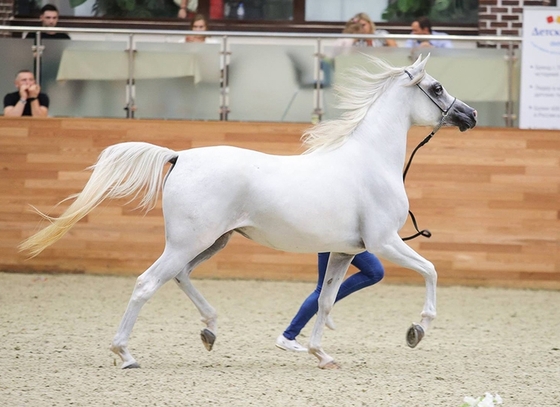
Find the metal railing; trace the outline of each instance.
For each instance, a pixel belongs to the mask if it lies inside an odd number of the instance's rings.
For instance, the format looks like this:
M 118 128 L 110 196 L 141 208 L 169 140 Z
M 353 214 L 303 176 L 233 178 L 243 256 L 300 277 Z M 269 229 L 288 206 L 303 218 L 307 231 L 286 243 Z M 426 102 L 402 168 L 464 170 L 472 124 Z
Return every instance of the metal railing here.
M 386 35 L 364 35 L 305 33 L 269 33 L 210 31 L 205 32 L 195 31 L 127 29 L 75 28 L 55 28 L 12 26 L 0 26 L 0 32 L 7 34 L 30 32 L 36 32 L 36 43 L 32 46 L 37 82 L 41 80 L 41 63 L 45 49 L 42 32 L 64 32 L 73 35 L 79 34 L 83 37 L 105 35 L 119 36 L 126 39 L 126 50 L 128 57 L 128 72 L 126 82 L 126 104 L 124 108 L 127 118 L 134 118 L 137 111 L 135 89 L 135 57 L 137 53 L 135 46 L 137 39 L 146 36 L 161 38 L 163 42 L 167 36 L 210 36 L 220 45 L 219 62 L 221 74 L 219 104 L 219 120 L 228 120 L 230 111 L 230 86 L 229 70 L 232 54 L 231 44 L 238 40 L 289 41 L 297 40 L 313 46 L 313 77 L 312 120 L 322 120 L 324 113 L 323 99 L 325 91 L 321 64 L 324 59 L 328 41 L 344 38 L 387 39 L 402 41 L 410 39 L 419 40 L 449 40 L 456 44 L 469 44 L 473 50 L 479 47 L 504 49 L 507 66 L 507 92 L 503 117 L 506 127 L 514 126 L 515 116 L 515 81 L 514 68 L 518 57 L 516 53 L 522 41 L 522 37 L 477 36 L 437 35 L 421 36 L 392 34 Z

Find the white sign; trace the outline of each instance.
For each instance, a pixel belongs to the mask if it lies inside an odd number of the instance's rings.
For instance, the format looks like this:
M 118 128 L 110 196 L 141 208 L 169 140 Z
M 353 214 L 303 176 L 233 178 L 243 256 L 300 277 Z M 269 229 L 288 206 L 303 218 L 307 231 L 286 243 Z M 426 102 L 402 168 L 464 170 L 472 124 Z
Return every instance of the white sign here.
M 560 8 L 545 8 L 541 7 L 535 8 L 525 7 L 523 14 L 523 35 L 521 73 L 520 106 L 520 128 L 529 129 L 560 129 Z

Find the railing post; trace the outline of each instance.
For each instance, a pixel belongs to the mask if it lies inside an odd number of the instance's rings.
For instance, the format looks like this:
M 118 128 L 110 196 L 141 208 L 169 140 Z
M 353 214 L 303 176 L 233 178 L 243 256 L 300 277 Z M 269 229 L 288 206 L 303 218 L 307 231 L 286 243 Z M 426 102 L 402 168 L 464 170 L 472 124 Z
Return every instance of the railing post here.
M 221 52 L 220 63 L 221 67 L 220 94 L 220 106 L 219 110 L 220 114 L 220 121 L 227 121 L 229 112 L 229 70 L 230 54 L 228 47 L 227 36 L 223 36 L 221 43 Z
M 41 42 L 42 38 L 41 37 L 41 32 L 36 32 L 36 41 L 34 46 L 32 46 L 32 51 L 34 55 L 35 65 L 35 80 L 37 84 L 41 85 L 41 62 L 42 54 L 44 50 L 44 47 Z
M 514 113 L 513 88 L 514 65 L 515 61 L 514 49 L 514 45 L 512 41 L 508 41 L 508 53 L 506 58 L 508 66 L 508 77 L 506 111 L 504 115 L 505 123 L 505 127 L 513 127 L 516 116 Z
M 317 38 L 316 49 L 314 56 L 314 80 L 315 84 L 314 95 L 314 103 L 313 110 L 311 118 L 311 122 L 315 124 L 321 121 L 323 116 L 322 103 L 322 83 L 321 66 L 321 62 L 323 58 L 322 51 L 322 45 L 321 38 Z
M 126 110 L 126 118 L 134 118 L 134 113 L 136 109 L 135 102 L 135 93 L 134 70 L 134 55 L 135 51 L 134 42 L 134 34 L 129 34 L 128 39 L 128 49 L 126 50 L 128 53 L 128 73 L 126 89 L 126 105 L 124 109 Z

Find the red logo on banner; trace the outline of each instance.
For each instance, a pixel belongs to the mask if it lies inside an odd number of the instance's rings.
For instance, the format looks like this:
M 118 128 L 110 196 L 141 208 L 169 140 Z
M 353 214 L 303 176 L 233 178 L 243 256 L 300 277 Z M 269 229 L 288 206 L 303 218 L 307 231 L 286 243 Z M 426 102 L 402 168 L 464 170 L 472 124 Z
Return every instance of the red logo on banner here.
M 554 20 L 553 16 L 548 16 L 546 19 L 547 22 L 549 23 L 553 23 L 554 21 Z

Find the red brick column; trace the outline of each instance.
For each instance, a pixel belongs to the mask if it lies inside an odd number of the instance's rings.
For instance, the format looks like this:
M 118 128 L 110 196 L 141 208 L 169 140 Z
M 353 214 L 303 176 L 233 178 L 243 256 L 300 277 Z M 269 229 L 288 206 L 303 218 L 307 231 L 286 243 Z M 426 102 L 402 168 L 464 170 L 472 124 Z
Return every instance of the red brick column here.
M 526 6 L 544 6 L 555 5 L 557 1 L 543 1 L 515 0 L 479 0 L 479 35 L 486 35 L 521 36 L 523 23 L 522 21 L 523 9 Z M 479 46 L 493 46 L 493 44 L 481 44 Z

